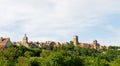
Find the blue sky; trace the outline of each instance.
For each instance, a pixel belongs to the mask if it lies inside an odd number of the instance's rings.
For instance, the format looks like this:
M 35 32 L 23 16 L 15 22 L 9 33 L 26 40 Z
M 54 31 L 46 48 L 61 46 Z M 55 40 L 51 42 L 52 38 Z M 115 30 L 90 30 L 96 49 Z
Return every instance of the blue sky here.
M 21 39 L 24 35 L 26 33 L 29 38 L 29 41 L 38 41 L 42 42 L 50 40 L 64 42 L 72 40 L 72 39 L 74 35 L 78 35 L 79 37 L 79 42 L 83 42 L 90 43 L 95 39 L 97 39 L 100 44 L 103 45 L 115 45 L 120 46 L 120 4 L 120 0 L 0 0 L 0 36 L 6 37 L 10 37 L 11 39 L 11 41 L 21 41 Z

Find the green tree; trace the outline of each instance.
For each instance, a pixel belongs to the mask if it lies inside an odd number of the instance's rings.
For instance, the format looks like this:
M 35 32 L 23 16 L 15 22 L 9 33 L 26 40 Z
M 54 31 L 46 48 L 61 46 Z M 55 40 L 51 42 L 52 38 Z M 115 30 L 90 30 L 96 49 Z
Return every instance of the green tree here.
M 25 57 L 20 57 L 17 59 L 16 66 L 31 66 L 30 59 Z
M 40 53 L 43 51 L 39 48 L 32 48 L 32 52 L 34 52 L 34 55 L 38 57 L 40 57 Z
M 12 47 L 10 48 L 9 48 L 5 50 L 2 52 L 3 56 L 4 56 L 9 60 L 13 61 L 20 56 L 19 50 L 16 48 Z
M 31 58 L 30 62 L 31 64 L 31 66 L 41 66 L 40 60 L 37 56 L 37 58 Z
M 115 60 L 110 62 L 110 66 L 120 66 L 120 58 L 116 59 Z
M 7 62 L 9 62 L 5 57 L 1 56 L 0 57 L 0 66 L 9 66 L 9 63 Z
M 49 54 L 51 55 L 47 57 L 47 60 L 50 65 L 51 66 L 63 66 L 64 62 L 64 58 L 61 53 L 57 52 L 51 54 Z
M 83 60 L 78 56 L 74 56 L 71 58 L 71 62 L 72 61 L 70 66 L 84 66 Z
M 41 54 L 40 52 L 40 57 L 46 58 L 47 57 L 51 54 L 51 51 L 49 50 L 43 50 Z
M 27 57 L 30 57 L 34 56 L 34 53 L 31 51 L 27 51 L 23 54 Z
M 80 54 L 83 56 L 85 56 L 89 55 L 88 52 L 88 48 L 87 47 L 85 48 L 81 48 Z
M 65 46 L 66 50 L 74 50 L 74 45 L 72 41 L 70 43 Z
M 64 66 L 84 66 L 84 64 L 83 59 L 82 59 L 78 56 L 65 56 L 64 59 Z
M 78 46 L 75 46 L 74 49 L 77 55 L 80 55 L 80 50 L 82 49 Z

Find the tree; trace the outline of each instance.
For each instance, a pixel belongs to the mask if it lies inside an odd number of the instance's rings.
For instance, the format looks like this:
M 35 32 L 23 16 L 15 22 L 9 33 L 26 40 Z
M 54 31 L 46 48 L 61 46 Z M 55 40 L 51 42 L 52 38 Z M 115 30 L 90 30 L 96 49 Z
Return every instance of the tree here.
M 65 56 L 64 59 L 64 66 L 84 66 L 84 64 L 83 59 L 82 59 L 78 56 Z
M 34 56 L 34 53 L 31 51 L 27 51 L 23 54 L 27 57 L 30 57 Z
M 109 66 L 108 62 L 104 59 L 101 59 L 98 57 L 94 59 L 94 63 L 91 65 L 96 66 Z
M 82 56 L 86 56 L 89 55 L 88 52 L 88 48 L 82 48 L 80 52 Z
M 72 61 L 70 65 L 71 66 L 84 66 L 83 60 L 78 56 L 72 56 L 71 61 Z
M 43 51 L 39 48 L 32 48 L 32 52 L 33 52 L 35 56 L 39 57 L 41 52 Z
M 31 61 L 30 59 L 31 66 L 41 66 L 40 59 L 38 58 L 31 58 Z
M 115 61 L 110 62 L 110 66 L 120 66 L 120 58 L 116 59 L 113 60 Z
M 80 50 L 82 49 L 78 46 L 75 46 L 74 49 L 77 55 L 80 55 Z
M 64 64 L 64 58 L 61 53 L 57 52 L 51 54 L 49 54 L 51 55 L 47 57 L 47 60 L 50 65 L 51 66 L 63 66 Z
M 8 59 L 2 56 L 0 56 L 0 66 L 9 66 L 9 62 L 8 64 L 9 61 L 7 60 Z
M 49 50 L 43 50 L 41 54 L 40 52 L 40 57 L 46 58 L 47 57 L 51 54 L 51 51 Z
M 25 57 L 20 57 L 17 59 L 16 66 L 31 66 L 30 61 L 30 59 Z
M 20 46 L 19 47 L 19 51 L 21 52 L 21 56 L 24 56 L 24 54 L 26 51 L 30 51 L 31 50 L 26 47 L 22 45 Z
M 19 50 L 16 48 L 12 47 L 10 48 L 9 48 L 5 50 L 2 52 L 3 56 L 5 56 L 8 60 L 13 61 L 20 56 Z
M 74 49 L 74 45 L 73 42 L 71 42 L 65 46 L 66 48 L 66 50 L 73 50 Z

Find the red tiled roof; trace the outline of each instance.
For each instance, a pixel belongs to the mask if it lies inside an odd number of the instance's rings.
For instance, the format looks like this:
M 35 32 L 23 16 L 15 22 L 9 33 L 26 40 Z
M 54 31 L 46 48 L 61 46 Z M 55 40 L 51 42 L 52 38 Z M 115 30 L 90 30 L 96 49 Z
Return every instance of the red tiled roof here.
M 2 38 L 2 41 L 0 43 L 0 50 L 4 50 L 6 47 L 6 45 L 9 40 L 9 38 Z
M 85 46 L 90 46 L 88 47 L 92 46 L 89 44 L 82 44 Z
M 82 47 L 93 47 L 93 45 L 88 43 L 80 43 L 78 44 Z
M 6 46 L 4 45 L 6 44 L 0 44 L 0 50 L 4 50 Z

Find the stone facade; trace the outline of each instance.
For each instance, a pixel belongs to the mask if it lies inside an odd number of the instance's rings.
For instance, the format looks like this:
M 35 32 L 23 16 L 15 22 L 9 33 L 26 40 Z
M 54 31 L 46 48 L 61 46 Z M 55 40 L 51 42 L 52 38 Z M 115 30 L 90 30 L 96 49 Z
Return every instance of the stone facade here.
M 76 46 L 77 46 L 79 42 L 78 41 L 78 36 L 76 36 L 78 35 L 74 36 L 73 40 L 73 44 Z
M 22 37 L 22 41 L 17 42 L 13 42 L 14 44 L 18 46 L 22 45 L 26 47 L 36 48 L 41 47 L 45 47 L 47 49 L 51 49 L 52 46 L 59 47 L 61 45 L 59 44 L 61 43 L 52 41 L 40 42 L 34 42 L 30 41 L 29 43 L 27 35 L 25 34 L 23 38 Z
M 28 41 L 28 37 L 26 35 L 26 33 L 22 39 L 22 43 L 21 44 L 27 47 L 29 47 Z
M 93 40 L 93 42 L 91 43 L 80 43 L 78 40 L 78 36 L 75 36 L 73 37 L 74 41 L 73 39 L 74 46 L 86 47 L 93 48 L 97 50 L 99 50 L 101 47 L 99 43 L 98 44 L 97 40 Z
M 23 45 L 24 44 L 28 43 L 28 37 L 25 35 L 27 34 L 25 34 L 22 40 Z
M 100 44 L 96 41 L 98 40 L 93 40 L 93 43 L 92 43 L 94 47 L 94 49 L 99 50 L 100 48 Z
M 59 47 L 61 44 L 61 43 L 52 41 L 40 42 L 36 42 L 28 41 L 28 38 L 26 34 L 25 34 L 22 39 L 23 40 L 18 42 L 14 42 L 12 43 L 18 46 L 21 46 L 22 45 L 26 47 L 36 48 L 43 47 L 47 49 L 51 49 L 51 47 Z M 103 46 L 100 45 L 97 41 L 98 40 L 93 40 L 93 42 L 91 43 L 80 43 L 78 40 L 78 36 L 74 36 L 73 38 L 73 42 L 74 46 L 86 47 L 93 48 L 97 50 L 101 49 Z M 10 40 L 10 38 L 2 38 L 1 36 L 0 41 L 0 49 L 4 49 L 10 45 L 11 44 L 12 44 Z M 66 43 L 62 43 L 64 45 L 66 45 L 70 43 L 68 42 L 64 42 Z
M 0 40 L 0 50 L 3 50 L 9 47 L 9 45 L 11 45 L 12 44 L 10 40 L 10 38 L 5 38 L 1 37 Z

